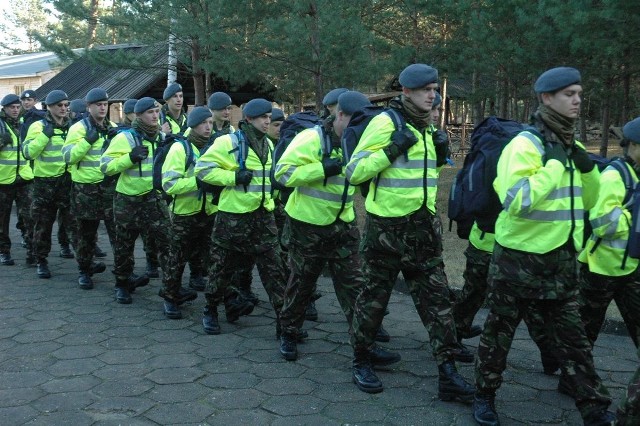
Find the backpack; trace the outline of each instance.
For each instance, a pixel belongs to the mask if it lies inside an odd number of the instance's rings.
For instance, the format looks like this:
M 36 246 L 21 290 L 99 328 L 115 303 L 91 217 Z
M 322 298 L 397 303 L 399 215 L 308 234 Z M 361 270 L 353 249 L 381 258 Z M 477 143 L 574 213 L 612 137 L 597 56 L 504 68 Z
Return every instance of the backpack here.
M 491 116 L 485 119 L 474 128 L 470 140 L 470 150 L 466 156 L 462 168 L 457 174 L 452 184 L 448 204 L 448 216 L 450 220 L 449 231 L 454 220 L 457 225 L 457 233 L 460 238 L 468 239 L 473 223 L 477 222 L 479 228 L 484 232 L 495 233 L 495 223 L 502 208 L 500 201 L 492 186 L 497 174 L 497 164 L 503 149 L 516 135 L 524 131 L 532 133 L 544 141 L 543 136 L 533 127 L 514 121 Z
M 123 125 L 119 125 L 115 127 L 109 127 L 107 134 L 103 140 L 103 144 L 101 149 L 102 155 L 106 151 L 114 137 L 118 134 L 125 132 L 129 132 L 134 138 L 136 142 L 136 144 L 140 145 L 142 144 L 142 140 L 138 133 L 129 126 Z M 109 176 L 105 175 L 102 183 L 110 184 L 118 180 L 120 173 L 113 175 Z M 85 127 L 86 129 L 86 122 Z
M 352 116 L 347 126 L 344 131 L 341 139 L 344 164 L 347 164 L 350 159 L 366 128 L 374 117 L 383 113 L 388 115 L 391 119 L 394 125 L 396 131 L 402 131 L 406 126 L 406 122 L 402 114 L 394 109 L 378 106 L 367 106 L 355 112 Z M 367 196 L 371 180 L 369 180 L 358 185 L 363 196 Z M 375 185 L 377 177 L 372 179 Z
M 160 191 L 164 196 L 171 197 L 163 190 L 162 179 L 162 168 L 168 153 L 174 143 L 180 143 L 185 151 L 186 157 L 185 166 L 184 170 L 186 171 L 189 167 L 195 163 L 195 156 L 190 143 L 185 138 L 180 135 L 175 135 L 171 134 L 164 139 L 161 144 L 158 145 L 154 153 L 152 175 L 153 189 Z
M 276 165 L 289 145 L 296 135 L 306 129 L 313 128 L 317 128 L 320 138 L 323 142 L 322 146 L 323 150 L 323 157 L 330 155 L 331 149 L 331 142 L 323 130 L 322 119 L 313 112 L 309 111 L 305 111 L 289 115 L 283 122 L 280 128 L 280 137 L 274 148 L 272 155 L 272 167 L 270 173 L 272 188 L 280 191 L 280 199 L 285 204 L 294 189 L 286 187 L 275 180 L 275 169 Z
M 34 107 L 25 112 L 23 116 L 23 121 L 20 128 L 20 133 L 19 138 L 21 142 L 25 140 L 30 125 L 37 121 L 41 120 L 46 116 L 46 111 L 37 109 Z

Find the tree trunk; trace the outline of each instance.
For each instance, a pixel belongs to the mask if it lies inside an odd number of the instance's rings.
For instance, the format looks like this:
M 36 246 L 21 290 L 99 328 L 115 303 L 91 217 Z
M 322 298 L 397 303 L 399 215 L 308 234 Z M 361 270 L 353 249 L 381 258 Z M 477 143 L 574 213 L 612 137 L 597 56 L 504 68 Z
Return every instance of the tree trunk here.
M 94 46 L 96 38 L 98 18 L 99 14 L 98 6 L 99 2 L 98 0 L 91 0 L 89 5 L 90 15 L 88 20 L 87 37 L 87 47 L 90 48 Z
M 606 157 L 607 153 L 609 133 L 610 109 L 610 104 L 608 96 L 604 96 L 602 106 L 602 133 L 600 146 L 599 153 L 601 156 Z
M 205 104 L 204 74 L 204 72 L 200 64 L 200 44 L 198 39 L 192 39 L 191 51 L 192 67 L 192 72 L 194 84 L 195 106 L 200 106 Z

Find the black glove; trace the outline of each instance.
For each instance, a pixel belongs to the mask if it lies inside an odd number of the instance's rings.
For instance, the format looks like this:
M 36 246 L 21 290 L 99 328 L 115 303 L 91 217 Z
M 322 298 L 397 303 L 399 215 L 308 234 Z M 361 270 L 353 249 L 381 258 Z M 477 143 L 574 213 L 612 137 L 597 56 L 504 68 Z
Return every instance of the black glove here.
M 546 160 L 548 161 L 552 159 L 558 160 L 564 166 L 567 161 L 567 154 L 564 147 L 563 143 L 552 143 L 550 148 L 547 148 L 546 153 Z
M 412 146 L 416 144 L 418 140 L 416 136 L 409 129 L 405 129 L 401 131 L 395 131 L 392 135 L 391 140 L 391 144 L 384 149 L 384 151 L 390 161 L 392 162 L 401 155 L 407 152 Z
M 436 166 L 438 167 L 442 166 L 447 163 L 447 159 L 450 153 L 449 148 L 449 140 L 448 136 L 446 132 L 442 130 L 438 130 L 432 134 L 432 139 L 435 147 L 436 155 Z
M 325 177 L 335 176 L 341 173 L 342 169 L 342 163 L 341 159 L 335 158 L 324 158 L 322 161 L 322 165 Z
M 147 147 L 143 145 L 136 145 L 129 154 L 130 160 L 134 163 L 140 162 L 147 158 L 149 153 L 148 147 Z
M 586 151 L 580 147 L 574 146 L 570 157 L 572 160 L 576 168 L 582 173 L 588 173 L 592 171 L 595 166 L 594 162 L 591 159 Z
M 236 185 L 241 185 L 245 186 L 249 185 L 251 181 L 253 176 L 253 172 L 250 170 L 237 170 L 235 173 L 235 179 Z
M 13 143 L 13 139 L 10 133 L 8 132 L 6 132 L 2 134 L 2 137 L 0 137 L 0 149 L 4 148 L 5 146 L 10 145 Z
M 54 132 L 54 127 L 52 122 L 45 120 L 45 124 L 42 131 L 44 135 L 50 138 L 53 136 Z
M 92 144 L 98 140 L 100 136 L 96 128 L 92 127 L 90 130 L 88 130 L 85 136 L 85 140 L 90 144 Z

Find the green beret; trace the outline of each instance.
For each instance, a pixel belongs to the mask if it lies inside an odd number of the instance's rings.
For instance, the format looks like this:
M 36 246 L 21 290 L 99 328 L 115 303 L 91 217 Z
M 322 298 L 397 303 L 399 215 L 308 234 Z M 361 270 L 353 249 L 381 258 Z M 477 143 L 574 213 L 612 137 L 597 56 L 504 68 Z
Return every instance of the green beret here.
M 430 84 L 438 82 L 438 72 L 436 69 L 425 64 L 413 64 L 406 67 L 399 75 L 399 83 L 404 87 L 410 89 L 416 89 L 424 87 Z
M 13 94 L 9 94 L 5 96 L 4 96 L 0 102 L 0 106 L 5 107 L 3 106 L 8 106 L 14 104 L 21 104 L 20 99 L 17 95 Z
M 367 97 L 363 94 L 357 91 L 348 91 L 343 93 L 338 97 L 338 101 L 339 109 L 347 115 L 351 115 L 358 110 L 371 105 L 371 103 Z
M 139 100 L 136 103 L 134 108 L 134 112 L 137 113 L 142 113 L 150 109 L 154 108 L 159 107 L 159 106 L 155 99 L 154 99 L 150 97 L 144 97 Z
M 574 84 L 580 84 L 581 80 L 580 72 L 577 69 L 569 67 L 558 67 L 546 71 L 538 77 L 534 86 L 534 90 L 537 94 L 544 93 L 552 93 Z
M 187 125 L 192 128 L 197 126 L 203 122 L 203 121 L 212 116 L 212 114 L 209 108 L 202 106 L 194 108 L 189 114 L 187 121 Z
M 171 84 L 164 90 L 163 94 L 163 98 L 165 101 L 169 99 L 175 95 L 176 93 L 181 92 L 183 91 L 182 87 L 179 83 L 175 82 Z
M 323 106 L 327 106 L 334 105 L 338 103 L 338 99 L 341 94 L 348 91 L 348 89 L 344 88 L 335 88 L 327 93 L 324 97 L 322 101 Z
M 104 101 L 108 101 L 109 97 L 105 89 L 100 88 L 94 88 L 89 91 L 85 97 L 85 100 L 87 104 L 95 103 L 97 102 Z
M 53 90 L 46 96 L 45 101 L 44 100 L 45 105 L 53 105 L 65 100 L 69 100 L 67 95 L 64 91 L 60 90 Z
M 272 113 L 272 103 L 262 98 L 257 98 L 248 102 L 243 109 L 243 113 L 245 117 L 252 118 L 262 116 L 263 114 Z
M 223 92 L 214 92 L 209 98 L 207 104 L 208 108 L 212 110 L 221 110 L 226 108 L 232 104 L 232 100 L 228 94 Z

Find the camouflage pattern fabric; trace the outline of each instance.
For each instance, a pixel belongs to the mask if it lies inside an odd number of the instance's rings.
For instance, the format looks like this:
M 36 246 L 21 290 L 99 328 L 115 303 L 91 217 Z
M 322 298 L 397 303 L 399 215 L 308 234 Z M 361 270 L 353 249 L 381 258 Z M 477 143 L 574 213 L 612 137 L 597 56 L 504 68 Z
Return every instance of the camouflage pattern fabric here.
M 364 286 L 365 280 L 363 276 L 358 248 L 360 240 L 359 231 L 354 222 L 350 223 L 339 221 L 327 226 L 316 226 L 289 218 L 290 237 L 289 242 L 289 254 L 291 273 L 285 292 L 284 305 L 279 319 L 284 333 L 294 337 L 304 323 L 306 309 L 315 290 L 317 280 L 326 264 L 328 264 L 337 298 L 350 326 L 352 323 L 354 302 Z
M 23 231 L 23 235 L 27 248 L 27 256 L 32 256 L 32 244 L 33 228 L 30 213 L 32 198 L 32 183 L 14 184 L 8 185 L 0 185 L 0 253 L 10 253 L 11 249 L 11 241 L 9 235 L 9 226 L 12 207 L 15 201 L 17 212 L 17 217 L 21 224 Z
M 640 367 L 637 368 L 631 379 L 627 388 L 626 393 L 618 408 L 617 415 L 617 426 L 632 426 L 640 424 Z M 637 354 L 640 359 L 640 349 Z
M 211 252 L 209 258 L 209 280 L 205 294 L 209 308 L 216 308 L 223 300 L 235 273 L 250 265 L 257 264 L 260 278 L 277 315 L 282 307 L 286 279 L 280 253 L 280 247 L 277 240 L 277 230 L 272 212 L 260 208 L 250 213 L 237 214 L 219 211 L 216 216 L 213 233 Z
M 134 263 L 134 251 L 136 238 L 141 234 L 152 234 L 157 244 L 158 250 L 160 267 L 163 273 L 163 281 L 167 279 L 168 275 L 167 269 L 169 253 L 171 248 L 169 211 L 166 203 L 157 192 L 153 191 L 144 195 L 138 196 L 130 196 L 117 193 L 114 199 L 114 216 L 116 224 L 116 238 L 114 250 L 114 273 L 118 281 L 125 282 L 133 271 Z
M 46 260 L 51 249 L 51 239 L 53 223 L 56 219 L 56 214 L 59 212 L 58 220 L 64 224 L 66 231 L 70 236 L 71 243 L 75 248 L 75 221 L 71 213 L 70 208 L 71 179 L 69 173 L 65 173 L 59 177 L 49 178 L 41 178 L 35 177 L 33 185 L 33 200 L 31 210 L 31 215 L 34 227 L 33 236 L 33 251 L 38 262 Z
M 77 224 L 77 238 L 76 257 L 80 272 L 88 273 L 94 256 L 97 239 L 97 232 L 100 220 L 104 220 L 111 246 L 114 247 L 115 237 L 115 224 L 113 218 L 113 195 L 100 184 L 93 184 L 73 183 L 72 194 L 71 208 Z
M 593 347 L 604 322 L 608 306 L 614 300 L 632 339 L 637 349 L 640 338 L 640 271 L 636 270 L 630 275 L 615 277 L 601 275 L 589 272 L 587 265 L 581 265 L 580 291 L 581 303 L 580 312 L 587 337 Z
M 145 234 L 141 234 L 140 236 L 143 243 L 143 248 L 145 255 L 146 263 L 152 267 L 157 268 L 160 266 L 159 263 L 158 248 L 155 239 L 154 235 L 151 233 L 147 233 Z
M 373 346 L 376 333 L 381 324 L 390 296 L 399 272 L 402 271 L 403 275 L 414 300 L 418 313 L 429 334 L 432 350 L 438 364 L 453 360 L 452 351 L 457 343 L 456 333 L 451 308 L 450 293 L 442 259 L 442 242 L 434 225 L 433 216 L 425 207 L 409 216 L 394 218 L 384 218 L 367 214 L 364 233 L 361 245 L 365 275 L 367 282 L 363 290 L 357 299 L 354 310 L 352 342 L 355 352 L 365 351 Z
M 583 417 L 606 408 L 611 401 L 608 391 L 595 371 L 590 345 L 580 319 L 575 255 L 571 247 L 564 246 L 543 255 L 534 254 L 507 249 L 496 244 L 491 265 L 488 300 L 490 312 L 481 336 L 476 363 L 476 385 L 478 392 L 494 393 L 502 384 L 502 373 L 506 367 L 507 356 L 517 327 L 526 312 L 535 312 L 542 316 L 542 323 L 554 325 L 547 328 L 548 336 L 561 363 L 563 372 L 576 392 L 576 405 Z M 523 285 L 523 280 L 528 278 L 538 283 L 539 288 L 535 289 L 533 285 Z M 531 295 L 540 296 L 534 299 Z
M 191 274 L 202 273 L 205 269 L 205 255 L 209 253 L 211 242 L 211 235 L 215 218 L 215 215 L 208 215 L 204 212 L 187 216 L 171 214 L 171 251 L 168 261 L 167 269 L 168 273 L 164 288 L 160 291 L 160 296 L 169 300 L 174 300 L 178 298 L 178 294 L 181 287 L 183 273 L 187 262 L 190 263 Z

